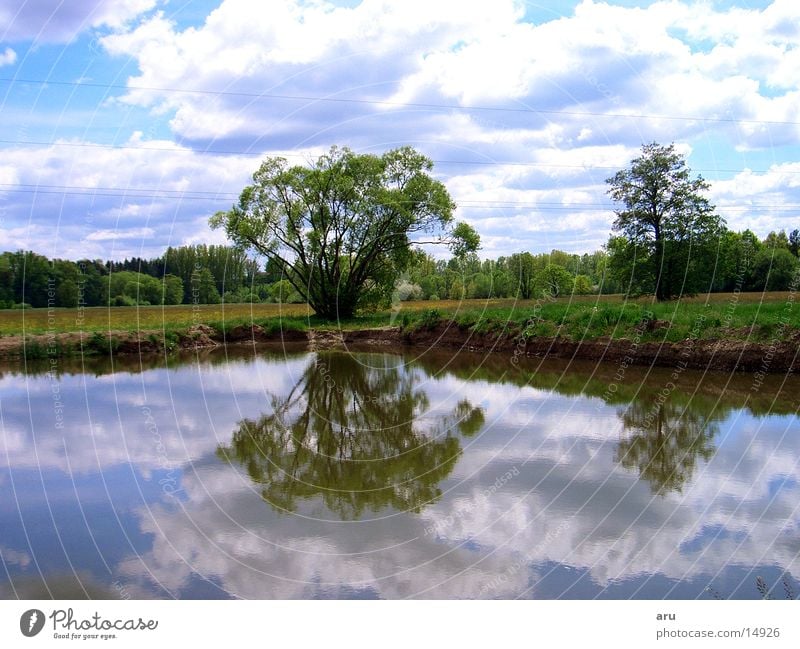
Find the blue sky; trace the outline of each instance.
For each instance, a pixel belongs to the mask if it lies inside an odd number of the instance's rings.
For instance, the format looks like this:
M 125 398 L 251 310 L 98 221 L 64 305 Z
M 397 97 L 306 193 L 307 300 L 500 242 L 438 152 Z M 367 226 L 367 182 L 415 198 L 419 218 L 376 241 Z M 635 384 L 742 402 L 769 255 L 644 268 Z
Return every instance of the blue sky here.
M 752 228 L 759 234 L 800 227 L 800 8 L 795 1 L 598 1 L 514 2 L 392 0 L 336 3 L 292 0 L 244 1 L 87 0 L 76 4 L 29 0 L 17 8 L 0 10 L 0 250 L 31 249 L 50 256 L 115 258 L 159 255 L 167 245 L 224 241 L 207 227 L 208 216 L 230 205 L 264 156 L 281 154 L 300 164 L 336 144 L 371 153 L 409 143 L 429 155 L 458 205 L 458 215 L 482 233 L 484 257 L 557 248 L 577 252 L 596 250 L 607 240 L 613 216 L 603 180 L 634 157 L 643 142 L 675 142 L 693 169 L 711 182 L 711 198 L 732 229 Z

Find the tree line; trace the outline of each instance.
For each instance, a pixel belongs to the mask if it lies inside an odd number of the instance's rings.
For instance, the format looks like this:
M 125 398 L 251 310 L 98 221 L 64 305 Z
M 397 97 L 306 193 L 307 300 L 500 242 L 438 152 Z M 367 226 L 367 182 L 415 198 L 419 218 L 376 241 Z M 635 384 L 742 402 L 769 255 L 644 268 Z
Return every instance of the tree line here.
M 503 298 L 536 299 L 544 296 L 561 297 L 570 295 L 651 293 L 646 284 L 653 281 L 651 270 L 641 258 L 638 265 L 627 249 L 627 240 L 613 235 L 606 249 L 580 255 L 556 250 L 540 254 L 525 252 L 482 261 L 474 253 L 461 259 L 437 260 L 423 252 L 415 253 L 413 261 L 395 287 L 395 299 L 438 299 Z M 694 259 L 687 274 L 685 264 L 667 286 L 682 288 L 681 294 L 694 294 L 702 292 L 761 291 L 783 291 L 791 288 L 800 270 L 800 230 L 771 232 L 762 241 L 750 230 L 736 232 L 723 228 L 711 243 L 707 254 Z
M 213 215 L 211 227 L 223 228 L 234 245 L 202 245 L 170 247 L 161 257 L 118 261 L 50 259 L 29 251 L 0 253 L 0 307 L 55 307 L 254 302 L 307 302 L 317 314 L 327 318 L 348 317 L 358 310 L 387 306 L 398 301 L 485 298 L 532 298 L 596 294 L 652 295 L 659 300 L 705 292 L 784 290 L 796 288 L 800 277 L 800 230 L 772 232 L 762 241 L 751 231 L 731 232 L 705 196 L 710 186 L 701 176 L 693 177 L 675 146 L 651 143 L 626 167 L 607 180 L 608 193 L 617 206 L 612 234 L 603 249 L 583 256 L 556 250 L 542 254 L 524 252 L 481 261 L 479 235 L 468 223 L 453 223 L 454 205 L 442 183 L 431 176 L 432 162 L 408 146 L 377 156 L 334 147 L 310 166 L 289 166 L 283 158 L 266 159 L 231 210 Z M 446 244 L 451 259 L 437 259 L 423 249 L 423 244 Z M 263 268 L 252 253 L 267 259 Z
M 0 256 L 0 308 L 23 307 L 132 306 L 139 305 L 214 304 L 225 300 L 229 302 L 258 301 L 270 297 L 268 276 L 259 269 L 259 263 L 237 247 L 217 245 L 169 247 L 162 256 L 149 259 L 135 257 L 121 261 L 94 259 L 71 260 L 51 259 L 31 251 L 3 252 Z
M 282 278 L 279 266 L 267 260 L 264 266 L 235 246 L 195 245 L 168 248 L 162 256 L 149 259 L 135 257 L 121 261 L 51 259 L 29 251 L 0 253 L 0 308 L 38 307 L 115 306 L 238 303 L 304 303 L 304 299 L 288 280 Z M 638 281 L 625 238 L 613 236 L 606 249 L 579 255 L 558 250 L 537 254 L 522 252 L 483 261 L 474 253 L 439 260 L 423 250 L 413 251 L 408 265 L 394 284 L 391 301 L 502 298 L 530 299 L 576 295 L 633 293 Z M 697 292 L 770 291 L 789 290 L 800 268 L 800 230 L 772 232 L 762 240 L 749 230 L 734 232 L 723 228 L 713 243 L 711 254 L 701 262 L 707 266 L 702 277 L 679 278 Z

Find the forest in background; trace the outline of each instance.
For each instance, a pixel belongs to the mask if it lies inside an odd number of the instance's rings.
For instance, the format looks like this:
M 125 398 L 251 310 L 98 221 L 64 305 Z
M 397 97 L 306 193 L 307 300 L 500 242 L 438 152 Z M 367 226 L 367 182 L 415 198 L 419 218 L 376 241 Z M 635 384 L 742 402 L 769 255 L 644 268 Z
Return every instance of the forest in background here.
M 213 245 L 169 247 L 163 256 L 149 259 L 135 257 L 121 261 L 51 259 L 30 251 L 0 253 L 0 308 L 158 305 L 239 303 L 302 303 L 302 298 L 269 259 L 264 265 L 235 246 Z M 482 261 L 475 253 L 439 261 L 420 249 L 414 251 L 411 262 L 396 283 L 392 301 L 455 299 L 511 298 L 530 299 L 546 294 L 555 297 L 573 295 L 635 293 L 637 267 L 621 237 L 612 237 L 605 249 L 580 255 L 557 250 L 538 254 L 523 252 Z M 689 288 L 683 293 L 742 291 L 787 291 L 800 264 L 800 232 L 772 232 L 761 241 L 752 231 L 735 232 L 725 229 L 717 242 L 716 255 L 705 255 L 680 269 L 682 282 Z

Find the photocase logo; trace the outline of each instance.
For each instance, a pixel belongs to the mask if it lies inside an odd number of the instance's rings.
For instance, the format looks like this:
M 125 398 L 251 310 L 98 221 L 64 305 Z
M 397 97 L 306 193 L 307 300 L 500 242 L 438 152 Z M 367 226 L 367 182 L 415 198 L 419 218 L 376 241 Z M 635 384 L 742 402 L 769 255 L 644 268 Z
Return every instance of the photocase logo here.
M 27 637 L 32 637 L 37 635 L 42 629 L 45 623 L 45 615 L 41 610 L 35 609 L 30 609 L 22 614 L 20 621 L 20 629 L 23 635 Z

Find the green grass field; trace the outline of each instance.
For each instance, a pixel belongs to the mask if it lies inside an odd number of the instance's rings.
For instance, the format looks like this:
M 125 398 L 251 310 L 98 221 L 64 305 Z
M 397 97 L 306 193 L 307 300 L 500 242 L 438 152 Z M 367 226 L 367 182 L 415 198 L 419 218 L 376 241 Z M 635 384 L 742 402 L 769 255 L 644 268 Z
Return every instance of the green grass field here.
M 341 323 L 321 321 L 304 305 L 255 304 L 199 305 L 57 309 L 0 310 L 0 335 L 109 331 L 125 332 L 186 329 L 200 322 L 220 329 L 254 322 L 273 330 L 279 326 L 295 329 L 314 328 L 363 328 L 396 325 L 412 328 L 450 320 L 479 334 L 510 329 L 522 331 L 529 336 L 564 336 L 575 340 L 607 336 L 617 338 L 638 336 L 642 339 L 681 340 L 690 337 L 704 338 L 723 337 L 766 339 L 790 335 L 794 328 L 800 328 L 800 302 L 792 292 L 703 295 L 660 304 L 648 299 L 627 300 L 620 296 L 587 296 L 521 301 L 511 299 L 419 301 L 402 303 L 397 309 L 362 315 Z M 653 328 L 642 328 L 643 319 L 656 322 Z

